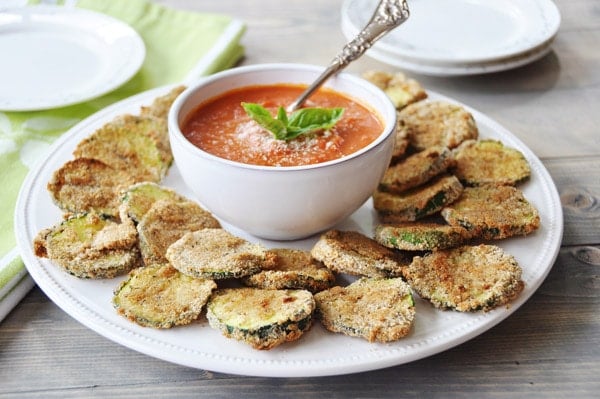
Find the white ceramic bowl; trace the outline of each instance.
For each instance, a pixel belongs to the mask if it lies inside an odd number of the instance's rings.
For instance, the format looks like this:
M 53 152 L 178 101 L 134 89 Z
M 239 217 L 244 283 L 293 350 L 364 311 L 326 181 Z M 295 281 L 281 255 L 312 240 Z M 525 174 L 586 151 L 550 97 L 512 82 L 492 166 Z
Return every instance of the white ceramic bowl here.
M 298 83 L 311 84 L 324 68 L 309 65 L 287 64 L 264 64 L 231 69 L 214 75 L 189 86 L 175 101 L 169 113 L 169 134 L 175 162 L 186 185 L 194 192 L 199 202 L 221 220 L 258 237 L 275 240 L 288 240 L 304 238 L 332 227 L 358 209 L 372 194 L 390 161 L 394 141 L 396 122 L 396 112 L 393 105 L 384 93 L 369 82 L 349 74 L 341 73 L 329 79 L 325 86 L 356 99 L 377 112 L 383 121 L 384 130 L 376 140 L 366 147 L 348 156 L 332 161 L 305 166 L 287 167 L 277 167 L 250 165 L 224 159 L 203 151 L 189 142 L 181 132 L 180 126 L 200 104 L 222 93 L 236 88 L 253 85 L 283 83 Z

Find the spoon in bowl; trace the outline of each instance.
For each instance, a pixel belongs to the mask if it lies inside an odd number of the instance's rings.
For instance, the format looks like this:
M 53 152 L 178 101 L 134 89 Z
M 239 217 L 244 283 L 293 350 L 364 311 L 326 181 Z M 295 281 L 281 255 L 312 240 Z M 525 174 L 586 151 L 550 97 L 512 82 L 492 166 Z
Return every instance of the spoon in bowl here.
M 341 51 L 335 57 L 330 64 L 320 76 L 292 103 L 287 108 L 287 112 L 292 112 L 301 107 L 311 94 L 315 91 L 330 77 L 340 71 L 353 61 L 357 59 L 379 39 L 392 30 L 400 25 L 408 19 L 409 15 L 408 5 L 406 0 L 381 0 L 367 25 L 358 33 L 356 37 L 346 44 Z

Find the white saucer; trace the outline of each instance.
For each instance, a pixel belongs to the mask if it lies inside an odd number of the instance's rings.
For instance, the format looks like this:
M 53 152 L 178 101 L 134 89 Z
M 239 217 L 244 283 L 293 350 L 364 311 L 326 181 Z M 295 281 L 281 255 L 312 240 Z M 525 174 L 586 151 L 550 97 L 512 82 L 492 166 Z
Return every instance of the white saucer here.
M 452 76 L 459 76 L 474 75 L 492 73 L 513 69 L 533 62 L 543 57 L 551 51 L 550 42 L 548 44 L 518 56 L 505 58 L 495 61 L 484 63 L 442 64 L 415 62 L 395 56 L 377 48 L 372 48 L 368 50 L 366 54 L 375 59 L 382 62 L 399 68 L 403 70 L 431 76 L 447 77 Z
M 145 45 L 134 29 L 124 23 L 106 15 L 87 10 L 58 6 L 32 6 L 0 11 L 0 52 L 2 59 L 0 66 L 0 111 L 22 111 L 48 109 L 74 104 L 100 96 L 120 86 L 132 77 L 142 65 L 145 57 Z
M 547 53 L 560 25 L 560 13 L 551 0 L 411 0 L 409 4 L 410 18 L 402 25 L 379 40 L 367 54 L 387 63 L 407 65 L 421 73 L 447 75 L 481 73 L 512 68 L 537 59 Z M 376 6 L 377 0 L 346 0 L 342 7 L 342 30 L 348 39 L 353 38 L 366 23 Z

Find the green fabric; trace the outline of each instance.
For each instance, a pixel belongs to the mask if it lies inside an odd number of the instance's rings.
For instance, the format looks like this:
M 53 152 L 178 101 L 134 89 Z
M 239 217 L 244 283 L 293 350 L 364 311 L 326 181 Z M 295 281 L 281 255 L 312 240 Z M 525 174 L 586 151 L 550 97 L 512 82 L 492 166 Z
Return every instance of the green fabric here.
M 76 123 L 110 104 L 140 92 L 156 87 L 185 81 L 194 72 L 199 76 L 213 73 L 233 66 L 244 53 L 239 41 L 244 29 L 242 24 L 233 24 L 234 20 L 228 16 L 171 9 L 145 0 L 79 0 L 75 6 L 104 13 L 126 22 L 140 34 L 146 46 L 146 58 L 140 71 L 129 81 L 119 88 L 103 96 L 84 103 L 51 110 L 31 112 L 0 112 L 0 185 L 1 189 L 0 216 L 0 275 L 0 289 L 5 283 L 5 276 L 16 275 L 14 268 L 22 268 L 20 261 L 16 267 L 13 259 L 7 259 L 8 254 L 16 245 L 13 227 L 14 209 L 18 191 L 28 171 L 38 159 L 43 158 L 45 151 L 54 140 Z M 225 32 L 231 33 L 232 24 L 238 29 L 224 42 Z M 216 42 L 222 45 L 215 51 Z M 1 271 L 10 265 L 10 271 Z M 198 70 L 198 65 L 206 66 Z

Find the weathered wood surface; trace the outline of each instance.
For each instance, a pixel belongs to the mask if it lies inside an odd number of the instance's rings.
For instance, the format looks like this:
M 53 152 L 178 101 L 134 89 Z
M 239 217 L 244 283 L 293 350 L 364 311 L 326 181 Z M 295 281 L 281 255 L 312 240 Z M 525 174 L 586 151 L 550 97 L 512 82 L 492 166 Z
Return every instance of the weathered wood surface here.
M 179 366 L 140 354 L 107 340 L 77 322 L 55 305 L 36 287 L 0 325 L 0 397 L 14 398 L 35 397 L 51 398 L 110 397 L 310 398 L 315 397 L 348 398 L 362 397 L 495 398 L 593 398 L 600 392 L 600 253 L 600 48 L 600 8 L 595 0 L 557 0 L 563 18 L 562 25 L 551 54 L 532 64 L 515 70 L 489 75 L 457 78 L 437 78 L 410 74 L 430 89 L 455 98 L 485 113 L 502 124 L 520 138 L 541 158 L 557 185 L 564 211 L 564 240 L 557 260 L 546 280 L 528 302 L 507 319 L 485 333 L 455 348 L 419 361 L 386 369 L 352 375 L 316 378 L 278 379 L 232 376 Z M 304 62 L 325 65 L 345 41 L 339 28 L 341 0 L 287 0 L 214 1 L 162 0 L 165 4 L 184 9 L 228 13 L 246 21 L 248 30 L 244 38 L 247 54 L 243 64 L 265 62 Z M 348 68 L 357 73 L 374 68 L 394 71 L 390 67 L 365 57 Z

